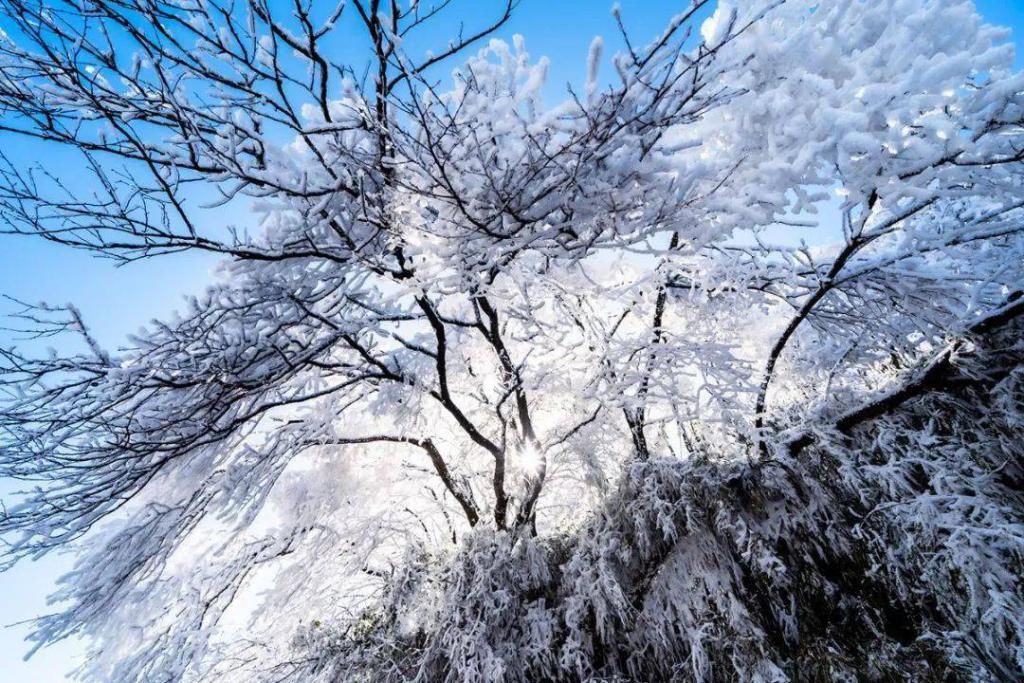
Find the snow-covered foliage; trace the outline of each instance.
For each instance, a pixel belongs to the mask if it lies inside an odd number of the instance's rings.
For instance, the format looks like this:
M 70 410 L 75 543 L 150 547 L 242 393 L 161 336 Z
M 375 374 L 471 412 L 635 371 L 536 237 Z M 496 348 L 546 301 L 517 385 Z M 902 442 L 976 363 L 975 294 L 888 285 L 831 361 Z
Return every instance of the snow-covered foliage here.
M 314 653 L 315 663 L 289 671 L 289 680 L 443 681 L 714 680 L 758 681 L 815 680 L 1011 680 L 1019 676 L 1024 648 L 1024 591 L 1019 580 L 1024 541 L 1022 410 L 1024 406 L 1024 351 L 1020 324 L 985 339 L 983 347 L 932 379 L 934 385 L 842 435 L 834 431 L 809 450 L 801 449 L 753 468 L 722 464 L 706 456 L 634 462 L 585 523 L 568 534 L 514 541 L 506 532 L 475 530 L 452 557 L 440 559 L 422 553 L 402 563 L 391 577 L 385 598 L 358 618 L 335 625 L 313 622 L 296 639 L 296 653 Z
M 195 0 L 0 0 L 0 132 L 78 151 L 83 165 L 69 174 L 0 156 L 0 227 L 127 262 L 197 251 L 223 255 L 218 281 L 174 319 L 154 322 L 116 353 L 97 343 L 76 308 L 26 304 L 20 315 L 31 336 L 73 335 L 82 345 L 40 357 L 25 349 L 0 349 L 0 475 L 30 483 L 0 513 L 0 568 L 72 544 L 84 552 L 58 594 L 63 610 L 38 621 L 37 644 L 85 633 L 95 645 L 84 675 L 99 680 L 575 680 L 591 678 L 770 681 L 791 678 L 1012 678 L 1024 671 L 1021 631 L 1020 377 L 1012 354 L 985 356 L 1002 375 L 935 398 L 936 378 L 950 378 L 975 337 L 1013 348 L 1024 272 L 1024 77 L 1014 72 L 1006 32 L 984 25 L 968 0 L 694 0 L 647 44 L 630 36 L 617 9 L 622 51 L 606 61 L 604 40 L 592 42 L 584 88 L 555 96 L 523 39 L 497 40 L 516 3 L 495 2 L 492 25 L 454 28 L 451 43 L 427 46 L 428 27 L 457 16 L 456 3 L 298 2 Z

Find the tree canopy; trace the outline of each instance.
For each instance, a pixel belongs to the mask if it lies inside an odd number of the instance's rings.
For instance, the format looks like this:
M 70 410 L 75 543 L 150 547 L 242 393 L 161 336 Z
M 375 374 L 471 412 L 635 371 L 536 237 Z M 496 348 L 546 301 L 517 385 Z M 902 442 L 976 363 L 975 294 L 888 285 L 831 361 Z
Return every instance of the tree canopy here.
M 83 554 L 59 593 L 67 609 L 39 620 L 37 644 L 86 633 L 96 648 L 85 673 L 101 680 L 574 680 L 614 675 L 720 681 L 729 660 L 738 680 L 783 680 L 816 652 L 803 626 L 811 618 L 774 591 L 813 566 L 815 600 L 842 600 L 825 584 L 854 585 L 806 558 L 862 552 L 858 572 L 879 572 L 851 510 L 889 520 L 877 537 L 897 548 L 893 529 L 916 529 L 932 547 L 997 547 L 974 564 L 951 561 L 943 582 L 969 582 L 978 617 L 970 628 L 936 607 L 931 630 L 902 643 L 896 618 L 864 617 L 857 633 L 892 626 L 874 672 L 907 672 L 925 660 L 1011 678 L 1024 662 L 1021 581 L 1024 506 L 1020 498 L 1020 373 L 1001 355 L 1006 371 L 983 387 L 1002 401 L 968 425 L 963 411 L 927 426 L 921 397 L 951 377 L 980 335 L 1012 347 L 1024 273 L 1024 86 L 1004 31 L 985 25 L 967 0 L 762 0 L 740 3 L 693 0 L 648 43 L 635 38 L 616 9 L 624 50 L 608 59 L 594 39 L 584 88 L 552 96 L 545 59 L 531 59 L 524 39 L 496 40 L 517 2 L 495 0 L 490 23 L 457 27 L 458 2 L 207 0 L 0 0 L 0 133 L 73 149 L 82 161 L 75 169 L 28 165 L 0 155 L 0 231 L 58 243 L 124 264 L 199 250 L 224 257 L 217 280 L 174 318 L 153 323 L 119 350 L 102 348 L 75 307 L 27 304 L 19 315 L 31 335 L 77 337 L 79 347 L 40 356 L 18 348 L 0 349 L 0 475 L 30 485 L 0 513 L 0 567 L 74 544 Z M 911 453 L 890 471 L 828 450 L 856 433 L 862 447 Z M 737 583 L 771 607 L 775 625 L 728 605 Z M 924 558 L 902 548 L 888 557 L 901 571 L 929 575 Z M 732 655 L 703 642 L 700 629 L 757 646 Z M 421 54 L 422 32 L 449 21 L 452 40 Z M 867 610 L 883 610 L 876 586 L 857 585 Z M 982 455 L 950 446 L 950 435 L 988 447 Z M 763 513 L 756 526 L 740 508 L 754 499 Z M 608 647 L 636 644 L 636 658 Z

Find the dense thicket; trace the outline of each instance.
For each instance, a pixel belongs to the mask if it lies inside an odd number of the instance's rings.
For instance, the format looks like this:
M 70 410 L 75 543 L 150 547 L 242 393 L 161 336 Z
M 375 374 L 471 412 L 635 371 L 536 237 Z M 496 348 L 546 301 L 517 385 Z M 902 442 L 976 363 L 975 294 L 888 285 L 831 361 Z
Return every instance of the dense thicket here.
M 734 457 L 711 449 L 688 460 L 655 459 L 630 466 L 589 520 L 570 533 L 515 543 L 506 533 L 474 532 L 458 551 L 440 558 L 419 547 L 389 579 L 384 600 L 342 630 L 311 622 L 296 642 L 296 651 L 314 654 L 315 665 L 281 668 L 295 680 L 568 681 L 786 681 L 1000 681 L 1017 679 L 1024 651 L 1022 568 L 1024 508 L 1024 325 L 1011 321 L 975 340 L 969 352 L 917 376 L 897 393 L 840 415 L 810 438 L 800 434 L 785 442 L 788 454 L 757 466 L 737 465 Z

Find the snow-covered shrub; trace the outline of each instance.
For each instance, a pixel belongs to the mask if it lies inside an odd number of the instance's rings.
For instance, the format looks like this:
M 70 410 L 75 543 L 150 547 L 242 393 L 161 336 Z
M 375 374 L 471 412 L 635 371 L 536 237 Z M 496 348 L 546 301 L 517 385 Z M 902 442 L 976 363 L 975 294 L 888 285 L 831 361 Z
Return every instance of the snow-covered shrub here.
M 307 655 L 333 666 L 325 680 L 512 682 L 543 681 L 744 681 L 832 680 L 1001 681 L 1024 676 L 1024 494 L 1024 349 L 1018 325 L 986 339 L 987 350 L 964 358 L 940 386 L 843 434 L 823 434 L 817 443 L 765 463 L 730 464 L 718 458 L 656 459 L 633 464 L 590 518 L 571 534 L 544 539 L 484 531 L 473 532 L 450 558 L 406 563 L 391 577 L 372 641 L 355 630 L 326 650 L 307 642 Z

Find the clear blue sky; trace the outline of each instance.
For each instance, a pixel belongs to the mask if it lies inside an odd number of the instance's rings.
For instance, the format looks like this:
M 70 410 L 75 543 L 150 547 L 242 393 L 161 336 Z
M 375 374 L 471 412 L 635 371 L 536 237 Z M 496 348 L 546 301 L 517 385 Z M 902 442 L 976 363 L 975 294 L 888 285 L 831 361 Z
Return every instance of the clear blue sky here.
M 189 255 L 179 255 L 116 269 L 110 262 L 24 238 L 0 236 L 0 292 L 26 301 L 75 302 L 98 337 L 107 345 L 116 345 L 152 317 L 163 317 L 179 305 L 183 294 L 200 292 L 209 280 L 212 260 Z M 593 35 L 604 35 L 609 53 L 618 47 L 609 0 L 523 0 L 518 12 L 501 35 L 507 38 L 516 32 L 524 35 L 531 55 L 551 58 L 551 88 L 557 88 L 568 81 L 578 85 L 585 76 L 587 50 Z M 52 683 L 62 680 L 81 648 L 72 642 L 40 653 L 27 663 L 21 659 L 27 648 L 22 641 L 27 627 L 1 628 L 5 625 L 37 616 L 45 611 L 45 598 L 68 563 L 67 558 L 49 558 L 0 575 L 0 683 Z M 668 18 L 686 4 L 686 0 L 620 0 L 623 14 L 635 37 L 652 38 Z M 1013 28 L 1016 38 L 1024 33 L 1024 0 L 976 0 L 979 8 L 988 21 Z M 36 160 L 58 164 L 73 157 L 52 149 L 33 146 L 0 133 L 0 148 L 18 164 Z M 470 27 L 476 19 L 491 15 L 498 0 L 462 0 L 462 17 Z M 246 225 L 246 216 L 233 218 L 240 225 Z M 0 495 L 11 488 L 0 481 Z M 0 335 L 0 344 L 9 341 Z M 1018 55 L 1018 67 L 1024 63 Z

